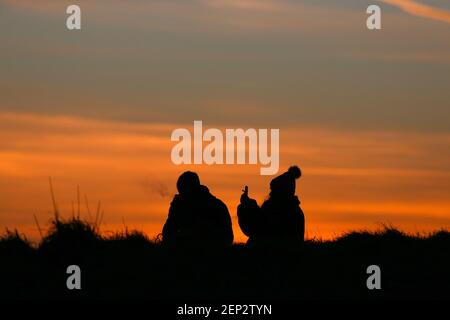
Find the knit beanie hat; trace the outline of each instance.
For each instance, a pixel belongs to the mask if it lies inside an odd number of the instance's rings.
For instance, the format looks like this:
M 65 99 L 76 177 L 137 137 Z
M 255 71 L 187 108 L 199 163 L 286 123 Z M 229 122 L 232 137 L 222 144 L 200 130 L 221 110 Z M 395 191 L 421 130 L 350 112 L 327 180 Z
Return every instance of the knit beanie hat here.
M 286 172 L 275 178 L 271 181 L 270 186 L 271 191 L 276 194 L 295 195 L 296 182 L 295 180 L 301 177 L 301 169 L 297 166 L 291 166 Z

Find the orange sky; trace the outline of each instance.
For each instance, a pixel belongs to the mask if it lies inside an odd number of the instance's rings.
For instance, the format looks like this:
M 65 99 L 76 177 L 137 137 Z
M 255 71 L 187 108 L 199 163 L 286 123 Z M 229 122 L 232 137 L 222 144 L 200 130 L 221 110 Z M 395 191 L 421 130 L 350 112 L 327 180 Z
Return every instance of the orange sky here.
M 51 218 L 53 210 L 47 177 L 52 177 L 57 201 L 63 216 L 69 217 L 80 186 L 83 199 L 86 193 L 92 212 L 100 200 L 104 211 L 103 232 L 123 229 L 124 225 L 146 231 L 153 238 L 163 226 L 178 175 L 188 169 L 197 171 L 212 193 L 225 201 L 232 216 L 237 241 L 245 241 L 236 223 L 236 210 L 243 185 L 249 185 L 250 195 L 261 203 L 267 195 L 271 177 L 259 175 L 260 165 L 177 166 L 171 163 L 171 132 L 178 127 L 192 129 L 193 120 L 202 120 L 204 128 L 280 128 L 280 173 L 294 163 L 304 170 L 297 189 L 306 217 L 306 237 L 331 238 L 351 229 L 376 228 L 387 222 L 411 232 L 450 228 L 450 6 L 448 1 L 381 0 L 377 1 L 237 0 L 94 0 L 79 0 L 82 16 L 82 30 L 66 30 L 67 3 L 59 0 L 0 0 L 0 180 L 0 227 L 18 228 L 34 240 L 39 238 L 33 215 L 45 226 Z M 382 30 L 367 30 L 367 6 L 379 4 L 382 11 Z M 83 200 L 81 213 L 88 218 Z
M 47 177 L 52 176 L 57 202 L 63 216 L 68 217 L 72 214 L 72 201 L 76 201 L 76 188 L 80 184 L 82 199 L 86 193 L 93 213 L 100 200 L 104 211 L 103 232 L 123 229 L 123 220 L 128 227 L 143 230 L 152 237 L 159 233 L 165 220 L 171 197 L 174 193 L 176 178 L 184 170 L 191 169 L 198 172 L 203 183 L 209 187 L 211 192 L 226 202 L 233 220 L 236 241 L 246 241 L 236 223 L 236 210 L 242 186 L 248 184 L 251 196 L 261 202 L 267 194 L 271 177 L 259 176 L 259 165 L 176 166 L 171 163 L 170 152 L 174 143 L 169 140 L 172 130 L 182 127 L 192 130 L 192 123 L 178 124 L 146 124 L 92 120 L 83 118 L 48 116 L 2 112 L 0 116 L 0 227 L 18 228 L 34 240 L 39 236 L 33 218 L 35 213 L 42 226 L 52 217 L 52 206 Z M 301 165 L 304 174 L 296 187 L 307 221 L 306 230 L 308 238 L 316 237 L 331 238 L 345 231 L 362 228 L 376 229 L 381 222 L 389 223 L 411 232 L 450 228 L 450 150 L 450 134 L 363 131 L 316 128 L 292 129 L 281 129 L 280 173 L 292 164 Z M 81 214 L 88 218 L 83 200 Z M 204 122 L 204 128 L 214 126 Z

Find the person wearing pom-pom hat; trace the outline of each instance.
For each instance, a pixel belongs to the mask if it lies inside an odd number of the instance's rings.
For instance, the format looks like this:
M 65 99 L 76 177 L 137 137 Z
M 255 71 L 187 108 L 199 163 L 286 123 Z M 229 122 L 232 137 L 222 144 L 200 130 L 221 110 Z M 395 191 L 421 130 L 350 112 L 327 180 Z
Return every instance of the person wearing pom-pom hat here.
M 275 244 L 290 245 L 301 244 L 304 240 L 305 220 L 303 212 L 300 206 L 300 202 L 298 198 L 295 194 L 296 184 L 296 180 L 301 177 L 301 169 L 297 166 L 291 166 L 286 172 L 275 178 L 271 181 L 269 198 L 259 207 L 256 201 L 248 197 L 248 187 L 246 187 L 241 197 L 241 202 L 238 208 L 238 221 L 241 228 L 245 235 L 249 236 L 248 245 L 271 245 Z

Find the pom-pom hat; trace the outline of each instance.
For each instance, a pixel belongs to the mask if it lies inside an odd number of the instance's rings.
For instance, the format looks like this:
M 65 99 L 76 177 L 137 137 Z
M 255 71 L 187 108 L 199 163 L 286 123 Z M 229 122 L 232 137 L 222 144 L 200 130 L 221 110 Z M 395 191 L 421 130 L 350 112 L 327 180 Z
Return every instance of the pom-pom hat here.
M 301 177 L 301 169 L 297 166 L 291 166 L 286 172 L 275 178 L 271 181 L 270 186 L 271 192 L 274 194 L 278 194 L 295 195 L 296 182 L 295 180 Z

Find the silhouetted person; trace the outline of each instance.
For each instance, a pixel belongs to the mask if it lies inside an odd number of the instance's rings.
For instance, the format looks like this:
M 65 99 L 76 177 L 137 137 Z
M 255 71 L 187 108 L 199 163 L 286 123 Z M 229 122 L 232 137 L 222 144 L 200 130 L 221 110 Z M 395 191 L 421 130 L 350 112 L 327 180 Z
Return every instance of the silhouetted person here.
M 212 195 L 206 186 L 200 184 L 200 180 L 197 174 L 190 171 L 186 171 L 178 177 L 177 188 L 179 193 L 175 195 L 171 203 L 167 220 L 163 228 L 163 243 L 175 247 L 225 247 L 231 245 L 233 241 L 233 235 L 231 219 L 226 205 L 220 200 Z
M 304 240 L 305 218 L 298 198 L 295 194 L 296 183 L 296 179 L 300 178 L 301 174 L 300 168 L 296 166 L 291 166 L 288 171 L 273 179 L 270 184 L 271 191 L 267 200 L 259 207 L 256 201 L 248 197 L 248 187 L 246 186 L 241 197 L 241 201 L 237 211 L 238 221 L 243 233 L 249 237 L 248 244 L 258 246 L 284 245 L 301 244 Z

